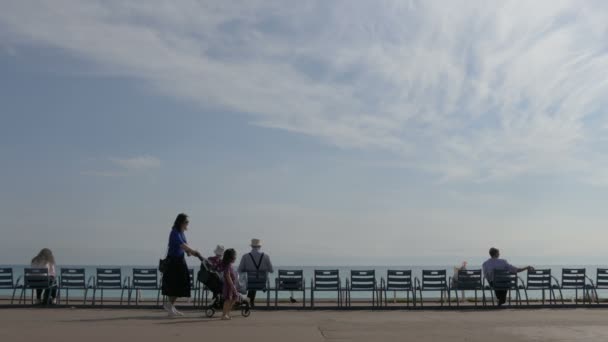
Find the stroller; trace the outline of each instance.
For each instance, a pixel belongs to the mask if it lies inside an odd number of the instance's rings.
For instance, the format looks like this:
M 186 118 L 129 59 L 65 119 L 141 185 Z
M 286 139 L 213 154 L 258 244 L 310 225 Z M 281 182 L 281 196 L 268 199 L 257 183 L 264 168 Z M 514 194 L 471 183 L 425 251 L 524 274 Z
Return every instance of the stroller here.
M 214 316 L 215 312 L 223 310 L 224 300 L 222 297 L 222 289 L 223 285 L 222 280 L 218 272 L 213 271 L 209 262 L 205 259 L 201 259 L 201 266 L 196 279 L 203 284 L 212 292 L 213 296 L 211 304 L 205 307 L 205 315 L 210 318 Z M 242 316 L 247 317 L 250 315 L 250 307 L 249 302 L 241 297 L 235 304 L 235 309 L 240 309 Z

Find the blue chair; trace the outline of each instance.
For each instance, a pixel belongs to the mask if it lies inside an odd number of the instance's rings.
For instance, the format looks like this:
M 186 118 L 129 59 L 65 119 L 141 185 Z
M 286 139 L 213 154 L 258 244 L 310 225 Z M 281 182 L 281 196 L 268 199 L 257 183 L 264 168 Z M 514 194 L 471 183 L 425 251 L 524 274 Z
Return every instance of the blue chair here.
M 156 305 L 158 306 L 160 303 L 160 299 L 161 287 L 159 281 L 158 274 L 158 270 L 155 268 L 134 268 L 132 271 L 132 282 L 129 288 L 128 297 L 128 306 L 131 302 L 132 292 L 136 291 L 135 305 L 139 305 L 139 300 L 138 291 L 155 291 L 157 294 L 157 298 Z
M 523 280 L 514 273 L 512 273 L 506 270 L 494 270 L 494 278 L 493 282 L 488 284 L 488 289 L 492 290 L 491 293 L 491 299 L 494 306 L 494 293 L 493 291 L 497 290 L 508 291 L 508 297 L 509 305 L 511 305 L 512 299 L 512 293 L 515 292 L 515 300 L 517 305 L 519 306 L 523 305 L 522 298 L 520 290 L 525 288 Z
M 591 296 L 590 294 L 593 289 L 593 282 L 587 277 L 585 268 L 562 268 L 562 274 L 560 290 L 560 296 L 563 305 L 564 302 L 561 290 L 575 290 L 575 304 L 578 304 L 579 300 L 578 295 L 579 289 L 582 293 L 582 304 L 591 304 Z M 587 284 L 588 279 L 592 284 Z
M 52 278 L 47 267 L 42 268 L 25 268 L 23 277 L 24 281 L 20 297 L 19 303 L 21 304 L 21 300 L 25 305 L 25 290 L 32 290 L 32 303 L 33 301 L 33 292 L 36 290 L 40 290 L 48 292 L 48 295 L 46 295 L 46 305 L 51 304 L 52 297 L 50 294 L 57 289 L 57 284 Z
M 59 291 L 58 302 L 60 302 L 62 297 L 60 292 L 64 289 L 66 294 L 65 299 L 65 304 L 69 304 L 69 290 L 71 289 L 80 290 L 84 291 L 83 304 L 86 304 L 87 294 L 89 289 L 93 288 L 92 283 L 95 277 L 91 277 L 86 281 L 86 273 L 84 268 L 62 268 L 59 283 Z
M 593 291 L 595 295 L 596 303 L 600 304 L 599 298 L 597 290 L 608 289 L 608 269 L 606 268 L 597 268 L 596 273 L 596 280 L 595 285 L 590 279 L 591 283 L 591 288 Z
M 410 293 L 412 294 L 413 304 L 415 307 L 416 303 L 416 293 L 414 290 L 412 274 L 412 270 L 388 270 L 386 280 L 382 279 L 381 282 L 381 296 L 384 292 L 384 307 L 388 306 L 387 291 L 400 292 L 406 292 L 406 299 L 407 307 L 411 306 L 410 305 Z M 380 298 L 380 302 L 382 303 L 382 298 Z
M 295 291 L 302 292 L 303 299 L 302 302 L 304 308 L 306 305 L 306 294 L 305 281 L 303 275 L 303 270 L 278 270 L 278 276 L 275 280 L 275 308 L 278 304 L 278 291 L 286 291 L 293 292 Z
M 337 292 L 337 303 L 338 307 L 342 306 L 343 299 L 342 294 L 341 280 L 339 274 L 339 270 L 314 270 L 314 277 L 311 281 L 311 307 L 314 307 L 314 293 L 322 291 L 325 292 Z
M 93 305 L 96 305 L 96 293 L 98 289 L 101 294 L 101 305 L 103 305 L 104 297 L 104 290 L 121 290 L 120 305 L 122 305 L 125 290 L 128 290 L 128 286 L 130 279 L 129 277 L 126 277 L 123 282 L 121 270 L 120 268 L 97 268 L 96 278 L 94 279 L 93 298 Z
M 440 292 L 441 307 L 444 305 L 444 293 L 447 297 L 448 303 L 450 306 L 450 289 L 447 280 L 447 276 L 445 268 L 444 270 L 422 270 L 422 278 L 421 282 L 417 277 L 415 280 L 417 289 L 419 293 L 420 299 L 420 305 L 423 306 L 423 297 L 421 293 L 431 291 Z
M 527 274 L 526 286 L 524 290 L 525 295 L 527 303 L 529 306 L 528 291 L 542 291 L 542 303 L 544 306 L 546 299 L 546 293 L 549 292 L 549 304 L 557 304 L 557 300 L 554 289 L 560 289 L 559 283 L 556 278 L 551 275 L 551 269 L 536 269 L 533 271 L 528 271 Z
M 346 297 L 347 306 L 351 307 L 352 303 L 351 292 L 371 292 L 372 296 L 372 306 L 375 307 L 377 302 L 379 302 L 377 294 L 378 289 L 375 274 L 375 270 L 351 270 L 350 275 L 350 279 L 347 279 L 346 289 L 347 299 Z
M 481 270 L 472 270 L 460 269 L 457 274 L 457 279 L 450 279 L 450 284 L 453 284 L 451 290 L 455 290 L 457 305 L 458 307 L 460 303 L 458 295 L 458 291 L 474 291 L 475 301 L 475 306 L 479 305 L 478 304 L 478 291 L 481 291 L 482 295 L 482 305 L 486 306 L 485 288 Z
M 14 290 L 13 291 L 11 299 L 11 304 L 13 304 L 15 295 L 17 290 L 22 288 L 21 283 L 20 285 L 21 277 L 20 275 L 15 282 L 14 279 L 13 268 L 0 268 L 0 289 Z
M 258 271 L 246 271 L 247 280 L 247 284 L 246 291 L 261 291 L 266 292 L 266 307 L 270 306 L 270 289 L 268 276 L 268 272 Z

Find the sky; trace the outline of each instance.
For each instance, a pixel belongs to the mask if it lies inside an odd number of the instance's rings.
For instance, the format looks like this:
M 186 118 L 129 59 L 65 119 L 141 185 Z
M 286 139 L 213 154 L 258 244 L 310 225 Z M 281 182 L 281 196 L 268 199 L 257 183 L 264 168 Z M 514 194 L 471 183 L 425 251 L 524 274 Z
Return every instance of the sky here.
M 154 264 L 164 254 L 168 232 L 178 212 L 190 214 L 189 243 L 208 256 L 218 242 L 246 253 L 251 238 L 259 238 L 276 265 L 406 265 L 480 263 L 494 245 L 512 262 L 550 264 L 607 264 L 608 143 L 608 4 L 604 1 L 254 1 L 65 1 L 7 0 L 0 3 L 0 264 L 25 264 L 42 247 L 51 248 L 62 264 Z

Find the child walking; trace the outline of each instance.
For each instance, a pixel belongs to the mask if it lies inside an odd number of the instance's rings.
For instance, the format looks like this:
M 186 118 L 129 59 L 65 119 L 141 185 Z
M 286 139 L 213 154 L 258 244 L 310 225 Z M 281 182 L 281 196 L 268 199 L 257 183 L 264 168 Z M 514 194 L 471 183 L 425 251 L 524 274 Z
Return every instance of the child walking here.
M 238 280 L 236 272 L 233 265 L 236 260 L 236 251 L 231 248 L 224 252 L 222 263 L 224 281 L 222 295 L 223 293 L 224 302 L 222 320 L 230 320 L 231 318 L 230 313 L 235 303 L 239 298 L 239 294 L 237 290 L 237 282 Z

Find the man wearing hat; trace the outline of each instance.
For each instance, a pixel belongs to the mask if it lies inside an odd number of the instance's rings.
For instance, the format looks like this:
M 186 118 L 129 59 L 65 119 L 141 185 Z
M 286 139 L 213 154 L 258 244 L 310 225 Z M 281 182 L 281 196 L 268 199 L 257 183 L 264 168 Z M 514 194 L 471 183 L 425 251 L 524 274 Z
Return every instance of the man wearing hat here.
M 238 268 L 238 272 L 242 273 L 251 272 L 263 272 L 267 274 L 269 273 L 273 273 L 273 267 L 269 255 L 265 254 L 260 251 L 261 247 L 261 241 L 255 238 L 251 240 L 251 252 L 243 255 Z M 251 306 L 254 307 L 254 304 L 256 293 L 255 289 L 248 292 L 247 297 L 249 298 Z

